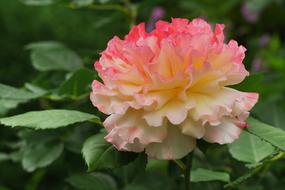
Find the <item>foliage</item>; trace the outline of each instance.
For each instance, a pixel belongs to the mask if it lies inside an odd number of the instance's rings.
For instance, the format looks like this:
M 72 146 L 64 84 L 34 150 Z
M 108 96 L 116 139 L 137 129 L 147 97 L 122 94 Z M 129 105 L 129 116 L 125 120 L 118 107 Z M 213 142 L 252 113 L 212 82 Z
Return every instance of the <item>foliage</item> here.
M 145 22 L 149 25 L 154 25 L 151 13 L 154 8 L 160 7 L 165 13 L 163 19 L 168 20 L 172 17 L 185 17 L 191 19 L 195 17 L 203 17 L 213 23 L 226 23 L 227 37 L 236 39 L 248 48 L 245 64 L 251 75 L 241 84 L 234 87 L 240 90 L 260 92 L 260 100 L 248 120 L 249 126 L 241 135 L 240 139 L 227 146 L 198 142 L 198 148 L 194 153 L 191 175 L 192 189 L 231 189 L 248 190 L 283 189 L 285 185 L 284 173 L 285 137 L 285 73 L 284 19 L 285 15 L 285 2 L 276 0 L 247 0 L 222 0 L 218 3 L 212 0 L 41 0 L 17 0 L 12 1 L 0 1 L 0 57 L 1 61 L 0 70 L 0 190 L 49 190 L 73 189 L 92 190 L 155 190 L 159 189 L 174 190 L 184 189 L 179 166 L 173 161 L 162 161 L 147 159 L 144 153 L 119 152 L 110 144 L 104 140 L 105 130 L 102 126 L 105 116 L 92 106 L 89 100 L 90 86 L 93 80 L 99 78 L 92 65 L 113 35 L 123 37 L 134 23 Z

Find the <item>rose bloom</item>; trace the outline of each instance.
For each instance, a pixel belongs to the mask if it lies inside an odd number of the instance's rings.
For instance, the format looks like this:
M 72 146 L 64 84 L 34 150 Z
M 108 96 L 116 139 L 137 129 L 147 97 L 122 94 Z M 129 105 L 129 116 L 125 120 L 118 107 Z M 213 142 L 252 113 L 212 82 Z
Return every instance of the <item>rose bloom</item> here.
M 103 123 L 109 134 L 104 138 L 119 150 L 138 152 L 145 151 L 151 159 L 178 159 L 184 157 L 196 147 L 196 139 L 204 139 L 206 142 L 224 144 L 230 143 L 239 138 L 241 132 L 247 125 L 245 121 L 248 116 L 249 112 L 258 100 L 258 94 L 238 91 L 228 86 L 240 83 L 248 74 L 242 62 L 244 58 L 246 49 L 233 40 L 226 44 L 224 43 L 223 24 L 217 24 L 213 31 L 208 23 L 201 19 L 188 20 L 176 18 L 170 23 L 163 21 L 158 21 L 154 30 L 148 34 L 145 30 L 145 24 L 141 23 L 133 28 L 123 41 L 116 36 L 108 42 L 107 49 L 102 52 L 100 60 L 95 63 L 95 67 L 104 83 L 95 80 L 92 85 L 93 90 L 90 96 L 93 104 L 102 112 L 110 116 Z

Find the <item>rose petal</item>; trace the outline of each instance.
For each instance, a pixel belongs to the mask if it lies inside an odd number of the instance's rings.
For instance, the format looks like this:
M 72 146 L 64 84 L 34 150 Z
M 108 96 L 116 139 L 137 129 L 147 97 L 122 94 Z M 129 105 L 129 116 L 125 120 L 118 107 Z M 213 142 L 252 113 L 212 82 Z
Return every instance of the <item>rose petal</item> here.
M 183 135 L 180 131 L 178 127 L 174 126 L 168 126 L 167 131 L 168 129 L 168 135 L 164 140 L 162 143 L 152 143 L 147 146 L 146 147 L 146 152 L 150 158 L 168 160 L 179 159 L 185 156 L 190 152 L 196 147 L 196 140 L 193 138 L 189 136 Z

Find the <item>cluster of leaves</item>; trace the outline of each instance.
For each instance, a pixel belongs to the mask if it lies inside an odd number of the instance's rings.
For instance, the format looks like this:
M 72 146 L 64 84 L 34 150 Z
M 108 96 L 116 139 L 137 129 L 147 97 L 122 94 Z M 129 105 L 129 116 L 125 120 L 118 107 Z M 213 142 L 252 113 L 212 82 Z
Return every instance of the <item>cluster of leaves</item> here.
M 245 65 L 254 72 L 244 83 L 235 87 L 240 90 L 260 92 L 261 96 L 260 102 L 253 111 L 253 117 L 248 120 L 250 127 L 243 132 L 239 140 L 227 146 L 208 144 L 201 141 L 194 155 L 190 181 L 193 182 L 193 189 L 242 189 L 250 190 L 281 189 L 285 184 L 284 176 L 285 134 L 285 106 L 284 102 L 285 88 L 284 82 L 285 78 L 284 48 L 280 29 L 284 28 L 285 23 L 276 23 L 277 29 L 272 28 L 270 19 L 267 24 L 256 22 L 254 28 L 241 17 L 240 7 L 244 6 L 244 2 L 239 0 L 223 0 L 223 3 L 217 4 L 209 0 L 203 1 L 173 0 L 169 1 L 157 0 L 134 1 L 124 0 L 20 0 L 20 2 L 5 2 L 5 6 L 10 6 L 11 13 L 3 11 L 3 19 L 7 24 L 4 28 L 11 36 L 6 38 L 12 42 L 12 38 L 22 36 L 13 30 L 11 35 L 9 30 L 18 21 L 8 18 L 9 14 L 13 14 L 13 8 L 34 20 L 34 11 L 39 10 L 38 19 L 55 29 L 48 32 L 39 32 L 34 39 L 28 32 L 45 31 L 47 27 L 36 26 L 32 21 L 24 29 L 28 39 L 17 42 L 21 52 L 29 52 L 30 59 L 25 60 L 26 55 L 13 58 L 14 52 L 9 54 L 13 61 L 9 65 L 1 66 L 0 79 L 0 190 L 21 189 L 31 190 L 42 189 L 123 190 L 155 190 L 160 188 L 172 190 L 183 189 L 183 177 L 177 164 L 173 161 L 148 160 L 144 153 L 119 152 L 110 144 L 104 140 L 105 131 L 101 123 L 106 117 L 93 107 L 89 101 L 90 85 L 94 79 L 100 79 L 92 67 L 92 62 L 98 58 L 98 54 L 106 45 L 108 39 L 115 35 L 123 36 L 135 21 L 148 21 L 152 7 L 159 6 L 165 10 L 167 20 L 171 17 L 187 17 L 208 16 L 210 21 L 227 23 L 229 35 L 242 42 L 249 50 Z M 259 14 L 260 19 L 265 20 L 270 16 L 265 13 L 271 10 L 276 14 L 285 15 L 277 11 L 284 6 L 280 1 L 256 0 L 247 2 L 248 7 Z M 270 36 L 266 45 L 258 46 L 259 38 L 265 33 Z M 255 69 L 251 62 L 257 58 L 262 59 L 262 69 Z M 0 51 L 1 61 L 10 61 L 3 55 Z M 69 29 L 73 24 L 82 25 L 74 29 Z M 64 24 L 68 19 L 72 19 L 72 24 Z M 13 45 L 10 52 L 18 50 Z M 0 11 L 6 7 L 0 3 Z M 3 46 L 1 50 L 5 51 L 7 46 Z M 11 85 L 21 85 L 20 88 Z M 81 24 L 88 21 L 87 25 Z

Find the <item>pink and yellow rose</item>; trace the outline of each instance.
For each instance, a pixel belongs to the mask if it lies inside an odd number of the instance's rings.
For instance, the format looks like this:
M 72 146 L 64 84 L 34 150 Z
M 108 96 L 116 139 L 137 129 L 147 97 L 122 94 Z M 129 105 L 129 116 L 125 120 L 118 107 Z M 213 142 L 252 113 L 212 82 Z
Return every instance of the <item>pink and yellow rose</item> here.
M 109 41 L 107 49 L 102 52 L 100 60 L 95 63 L 95 67 L 104 83 L 95 80 L 92 86 L 93 90 L 90 96 L 93 104 L 102 112 L 110 116 L 103 123 L 109 134 L 104 138 L 119 150 L 139 152 L 145 151 L 151 159 L 178 159 L 184 157 L 196 147 L 196 139 L 203 139 L 209 142 L 223 144 L 230 143 L 239 138 L 240 133 L 247 125 L 245 120 L 248 116 L 249 112 L 258 100 L 258 94 L 238 91 L 227 86 L 241 83 L 248 74 L 242 62 L 244 58 L 246 49 L 235 41 L 231 40 L 225 45 L 223 31 L 224 25 L 217 23 L 213 31 L 208 23 L 201 19 L 195 19 L 190 22 L 186 19 L 176 18 L 170 23 L 163 21 L 157 22 L 154 31 L 146 33 L 144 23 L 135 26 L 123 40 L 115 37 Z

